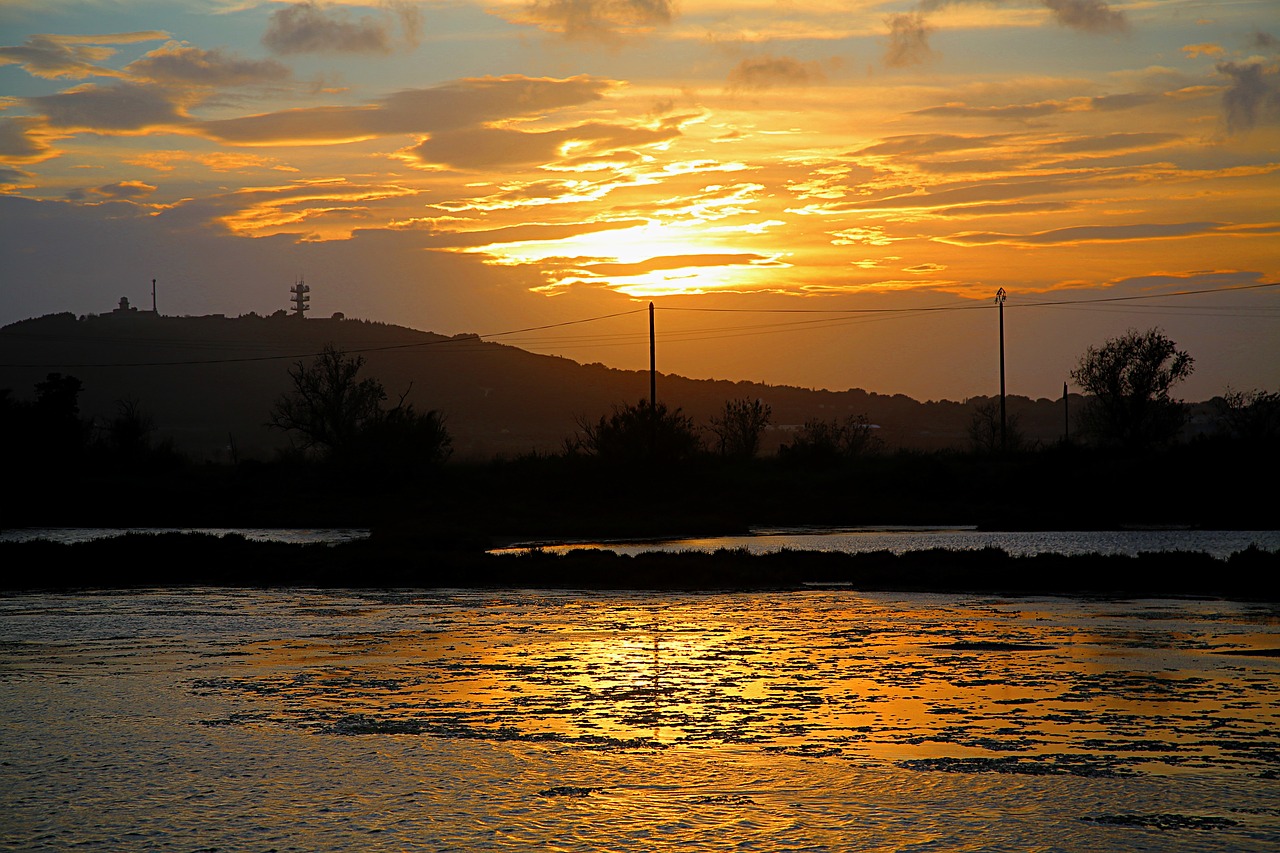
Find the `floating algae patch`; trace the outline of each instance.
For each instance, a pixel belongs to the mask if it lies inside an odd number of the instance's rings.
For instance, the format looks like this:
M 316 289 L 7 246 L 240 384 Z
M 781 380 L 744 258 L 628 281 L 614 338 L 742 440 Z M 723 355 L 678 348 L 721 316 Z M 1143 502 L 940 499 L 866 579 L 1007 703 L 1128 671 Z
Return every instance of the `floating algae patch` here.
M 1134 771 L 1113 760 L 1091 756 L 1069 755 L 1048 755 L 1031 758 L 1021 757 L 968 757 L 964 758 L 946 757 L 900 761 L 900 765 L 914 770 L 954 773 L 991 773 L 1036 776 L 1074 776 L 1094 778 L 1132 776 Z
M 583 798 L 600 791 L 605 790 L 598 787 L 582 787 L 561 785 L 563 786 L 555 786 L 537 792 L 538 796 L 550 798 L 557 797 Z
M 1177 830 L 1217 830 L 1230 829 L 1242 825 L 1237 821 L 1220 817 L 1190 816 L 1179 814 L 1151 814 L 1147 815 L 1129 814 L 1101 814 L 1081 817 L 1083 821 L 1110 826 L 1131 827 L 1164 831 Z
M 934 645 L 929 647 L 940 650 L 969 651 L 1016 652 L 1046 651 L 1053 650 L 1054 646 L 1040 644 L 993 641 L 958 641 L 954 643 Z

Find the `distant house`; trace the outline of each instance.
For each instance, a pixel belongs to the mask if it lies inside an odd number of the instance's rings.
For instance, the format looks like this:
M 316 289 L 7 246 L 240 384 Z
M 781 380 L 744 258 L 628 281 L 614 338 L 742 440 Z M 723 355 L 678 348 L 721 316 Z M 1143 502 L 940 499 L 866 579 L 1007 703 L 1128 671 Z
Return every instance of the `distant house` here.
M 131 306 L 128 297 L 121 297 L 118 306 L 105 316 L 118 317 L 146 317 L 155 316 L 156 312 L 149 310 L 141 309 Z

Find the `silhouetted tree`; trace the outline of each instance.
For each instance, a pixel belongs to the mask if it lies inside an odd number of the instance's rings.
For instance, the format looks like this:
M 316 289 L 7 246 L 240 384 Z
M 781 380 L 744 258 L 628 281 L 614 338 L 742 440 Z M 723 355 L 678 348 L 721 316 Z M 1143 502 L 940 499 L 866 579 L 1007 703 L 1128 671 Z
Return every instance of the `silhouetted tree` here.
M 999 398 L 984 398 L 973 402 L 968 427 L 968 433 L 972 447 L 979 452 L 994 452 L 1002 450 L 1000 408 Z M 1018 415 L 1006 412 L 1005 420 L 1003 449 L 1011 452 L 1023 449 L 1027 439 L 1020 429 L 1020 419 Z
M 747 459 L 754 458 L 759 451 L 761 436 L 769 424 L 772 411 L 770 406 L 759 400 L 740 399 L 726 401 L 720 414 L 711 418 L 710 430 L 716 437 L 718 453 L 725 456 Z
M 418 412 L 402 398 L 390 409 L 381 408 L 388 395 L 378 379 L 357 377 L 364 364 L 363 356 L 351 356 L 329 344 L 311 364 L 296 363 L 289 371 L 294 390 L 280 398 L 274 406 L 268 426 L 299 434 L 302 449 L 315 449 L 332 459 L 356 466 L 370 466 L 384 472 L 398 469 L 408 474 L 446 460 L 451 450 L 451 437 L 446 428 L 443 415 L 435 411 Z
M 136 458 L 144 455 L 151 450 L 153 433 L 155 429 L 154 422 L 150 415 L 144 411 L 136 400 L 121 400 L 116 402 L 116 414 L 106 425 L 106 444 L 111 451 L 127 458 Z
M 363 356 L 352 357 L 332 345 L 326 345 L 320 355 L 308 365 L 298 361 L 288 372 L 294 388 L 292 392 L 280 397 L 273 408 L 268 426 L 297 434 L 304 449 L 315 448 L 326 454 L 340 454 L 353 447 L 357 437 L 364 426 L 379 417 L 382 403 L 387 396 L 382 384 L 377 379 L 357 377 L 364 364 Z
M 584 452 L 614 463 L 665 462 L 681 461 L 695 456 L 700 448 L 700 439 L 692 419 L 682 414 L 681 410 L 670 411 L 661 401 L 655 407 L 643 400 L 636 404 L 614 405 L 611 415 L 603 416 L 595 423 L 579 418 L 580 434 L 566 444 L 571 453 Z
M 1229 388 L 1216 402 L 1221 430 L 1233 438 L 1248 442 L 1269 442 L 1280 438 L 1280 392 L 1268 392 L 1260 390 L 1236 391 Z
M 88 437 L 88 426 L 80 417 L 78 398 L 83 388 L 82 381 L 73 376 L 50 372 L 44 381 L 36 384 L 35 412 L 40 443 L 58 452 L 78 452 L 83 449 Z
M 89 424 L 80 418 L 78 400 L 83 385 L 78 378 L 50 372 L 45 379 L 35 385 L 36 399 L 28 402 L 13 399 L 9 390 L 0 392 L 0 445 L 9 461 L 24 469 L 52 470 L 80 463 L 90 435 Z
M 1194 360 L 1158 329 L 1139 332 L 1131 329 L 1120 337 L 1109 340 L 1100 348 L 1090 347 L 1070 375 L 1091 398 L 1082 418 L 1085 432 L 1099 443 L 1137 449 L 1163 444 L 1175 438 L 1185 421 L 1185 408 L 1181 402 L 1170 397 L 1171 387 L 1192 374 Z
M 874 428 L 865 414 L 851 415 L 842 420 L 834 419 L 830 421 L 815 419 L 807 420 L 789 444 L 781 446 L 778 455 L 795 460 L 817 462 L 832 462 L 842 459 L 850 459 L 879 450 L 882 442 L 873 432 Z

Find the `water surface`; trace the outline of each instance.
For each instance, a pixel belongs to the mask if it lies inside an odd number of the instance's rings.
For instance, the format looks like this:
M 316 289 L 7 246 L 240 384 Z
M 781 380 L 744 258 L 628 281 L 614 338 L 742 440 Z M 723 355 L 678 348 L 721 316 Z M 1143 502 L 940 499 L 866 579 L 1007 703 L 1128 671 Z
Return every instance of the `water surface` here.
M 1272 850 L 1280 836 L 1280 607 L 1215 601 L 1123 601 L 854 593 L 850 591 L 693 595 L 487 591 L 387 592 L 210 590 L 19 594 L 0 599 L 0 849 L 510 850 Z

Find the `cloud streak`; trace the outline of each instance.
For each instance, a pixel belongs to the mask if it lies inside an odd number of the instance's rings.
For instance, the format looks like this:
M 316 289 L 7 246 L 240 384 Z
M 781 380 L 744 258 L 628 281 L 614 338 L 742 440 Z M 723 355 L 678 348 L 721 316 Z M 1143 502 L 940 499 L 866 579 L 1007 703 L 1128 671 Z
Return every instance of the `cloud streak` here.
M 328 144 L 406 134 L 438 134 L 504 120 L 542 116 L 558 109 L 589 104 L 602 98 L 615 87 L 613 82 L 589 77 L 558 79 L 514 76 L 469 78 L 428 88 L 404 90 L 366 105 L 301 108 L 228 119 L 200 122 L 192 125 L 193 131 L 212 139 L 247 145 Z
M 1183 223 L 1134 224 L 1068 227 L 1019 235 L 995 232 L 964 232 L 937 239 L 941 242 L 957 245 L 972 246 L 999 244 L 1021 246 L 1067 245 L 1086 243 L 1125 242 L 1185 238 L 1210 234 L 1253 235 L 1270 235 L 1280 231 L 1280 226 L 1267 226 L 1243 229 L 1216 222 L 1187 222 Z
M 220 49 L 204 50 L 177 42 L 171 42 L 126 66 L 125 70 L 131 78 L 172 86 L 231 87 L 283 82 L 289 78 L 291 73 L 287 67 L 273 60 L 249 60 L 238 57 Z
M 98 76 L 119 76 L 119 73 L 100 64 L 116 53 L 115 48 L 107 46 L 168 39 L 170 35 L 165 31 L 151 30 L 137 32 L 100 35 L 54 35 L 46 34 L 29 36 L 21 46 L 0 46 L 0 65 L 17 65 L 33 76 L 45 79 L 82 79 Z

